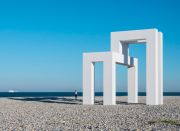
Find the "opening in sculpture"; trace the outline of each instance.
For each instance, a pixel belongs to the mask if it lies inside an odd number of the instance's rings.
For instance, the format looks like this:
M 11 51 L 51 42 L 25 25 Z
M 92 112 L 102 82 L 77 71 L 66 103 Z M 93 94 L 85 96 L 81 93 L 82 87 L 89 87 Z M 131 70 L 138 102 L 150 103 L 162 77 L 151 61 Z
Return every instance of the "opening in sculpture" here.
M 83 53 L 83 104 L 87 104 L 90 105 L 94 104 L 94 66 L 95 62 L 103 62 L 103 105 L 116 105 L 116 64 L 120 64 L 128 67 L 128 103 L 138 103 L 138 59 L 131 56 L 129 56 L 129 51 L 128 44 L 146 44 L 146 104 L 151 105 L 156 105 L 163 104 L 163 42 L 162 33 L 155 29 L 146 29 L 144 30 L 137 30 L 127 31 L 115 32 L 111 32 L 111 51 L 107 52 L 103 52 Z

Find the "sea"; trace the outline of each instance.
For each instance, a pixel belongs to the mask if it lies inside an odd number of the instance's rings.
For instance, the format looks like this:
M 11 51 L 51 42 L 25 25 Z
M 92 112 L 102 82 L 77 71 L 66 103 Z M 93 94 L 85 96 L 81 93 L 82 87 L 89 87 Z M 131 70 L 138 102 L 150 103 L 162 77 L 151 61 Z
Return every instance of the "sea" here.
M 74 92 L 0 92 L 0 97 L 70 97 L 74 96 Z M 164 92 L 163 95 L 166 96 L 180 96 L 180 92 Z M 116 92 L 116 96 L 127 96 L 127 92 Z M 103 92 L 95 92 L 95 96 L 103 96 Z M 138 95 L 141 96 L 146 96 L 146 93 L 144 92 L 139 92 Z M 82 92 L 78 92 L 78 96 L 82 96 L 83 95 Z

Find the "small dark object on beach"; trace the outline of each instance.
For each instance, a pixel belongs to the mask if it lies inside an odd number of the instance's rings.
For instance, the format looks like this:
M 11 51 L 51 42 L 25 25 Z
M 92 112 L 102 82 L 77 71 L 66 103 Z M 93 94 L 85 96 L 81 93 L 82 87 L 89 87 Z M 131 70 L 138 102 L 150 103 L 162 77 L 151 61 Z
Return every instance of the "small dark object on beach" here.
M 74 92 L 75 100 L 77 100 L 77 97 L 78 93 L 76 89 Z

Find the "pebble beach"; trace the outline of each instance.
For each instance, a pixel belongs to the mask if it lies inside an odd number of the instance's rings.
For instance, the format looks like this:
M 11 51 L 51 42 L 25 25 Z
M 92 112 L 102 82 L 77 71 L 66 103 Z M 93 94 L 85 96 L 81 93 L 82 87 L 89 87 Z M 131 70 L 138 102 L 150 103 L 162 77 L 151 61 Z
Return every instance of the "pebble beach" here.
M 117 105 L 111 106 L 102 106 L 102 97 L 95 97 L 95 105 L 92 106 L 88 105 L 82 105 L 82 97 L 78 97 L 78 100 L 76 100 L 72 97 L 40 97 L 36 98 L 30 97 L 0 98 L 0 131 L 42 131 L 69 131 L 73 130 L 77 131 L 81 130 L 106 131 L 121 131 L 127 130 L 138 131 L 145 130 L 154 131 L 158 130 L 171 131 L 180 131 L 180 96 L 164 96 L 164 105 L 150 106 L 145 104 L 145 97 L 141 96 L 138 98 L 140 103 L 134 104 L 127 104 L 127 97 L 123 96 L 119 97 L 118 95 L 117 100 Z

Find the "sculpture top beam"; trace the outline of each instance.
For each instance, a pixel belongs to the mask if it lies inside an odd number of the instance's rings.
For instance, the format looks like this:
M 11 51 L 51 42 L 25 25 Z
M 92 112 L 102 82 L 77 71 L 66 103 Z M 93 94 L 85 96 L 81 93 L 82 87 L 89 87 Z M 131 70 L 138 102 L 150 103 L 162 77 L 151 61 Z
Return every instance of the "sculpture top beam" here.
M 111 51 L 119 52 L 120 54 L 124 54 L 123 50 L 125 50 L 122 48 L 127 48 L 128 46 L 128 44 L 132 44 L 134 43 L 138 44 L 147 43 L 155 43 L 159 40 L 158 39 L 159 35 L 163 35 L 162 34 L 160 31 L 159 33 L 157 29 L 146 29 L 142 30 L 138 30 L 124 31 L 111 32 Z M 149 41 L 153 41 L 151 40 L 157 41 L 155 42 L 147 42 Z

